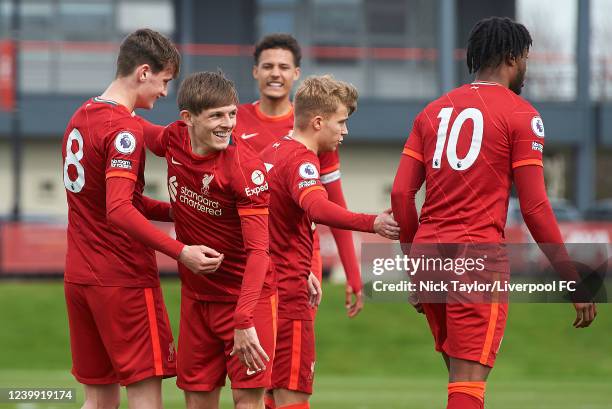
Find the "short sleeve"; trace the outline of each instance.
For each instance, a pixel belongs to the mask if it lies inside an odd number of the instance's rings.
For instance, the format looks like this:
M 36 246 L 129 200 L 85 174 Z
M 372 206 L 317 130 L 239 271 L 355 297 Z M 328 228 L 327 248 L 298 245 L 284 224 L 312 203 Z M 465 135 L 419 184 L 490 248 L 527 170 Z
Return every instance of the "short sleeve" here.
M 314 190 L 321 190 L 325 192 L 323 185 L 320 178 L 320 165 L 317 157 L 313 152 L 298 153 L 288 165 L 287 170 L 288 172 L 287 177 L 288 189 L 294 201 L 300 206 L 303 199 L 307 194 Z
M 533 110 L 527 110 L 524 112 L 517 112 L 513 113 L 511 118 L 509 118 L 511 151 L 511 164 L 513 169 L 521 166 L 532 165 L 543 166 L 543 152 L 545 132 L 543 122 L 537 111 Z
M 403 154 L 414 158 L 421 162 L 424 162 L 423 143 L 420 126 L 421 122 L 420 119 L 422 114 L 420 114 L 414 119 L 412 130 L 407 140 L 403 150 Z
M 246 154 L 241 154 L 241 148 L 237 147 L 235 156 L 235 160 L 233 168 L 234 176 L 232 180 L 233 189 L 236 195 L 237 201 L 238 216 L 261 215 L 267 215 L 269 212 L 269 205 L 270 197 L 268 180 L 268 176 L 264 164 L 256 155 Z
M 327 152 L 323 152 L 318 155 L 319 160 L 320 164 L 320 179 L 323 184 L 328 184 L 339 180 L 341 176 L 340 171 L 340 162 L 338 150 Z
M 123 177 L 136 181 L 138 176 L 140 163 L 144 158 L 145 146 L 142 128 L 133 118 L 129 122 L 125 121 L 114 126 L 113 129 L 106 134 L 105 148 L 106 166 L 106 179 L 113 177 Z

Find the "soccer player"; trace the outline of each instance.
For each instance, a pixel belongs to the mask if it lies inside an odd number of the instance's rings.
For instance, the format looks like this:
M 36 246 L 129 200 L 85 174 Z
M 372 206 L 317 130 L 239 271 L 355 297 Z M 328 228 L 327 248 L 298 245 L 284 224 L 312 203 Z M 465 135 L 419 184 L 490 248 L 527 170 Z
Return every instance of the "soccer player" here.
M 392 190 L 392 208 L 401 228 L 400 239 L 402 243 L 502 243 L 510 189 L 513 181 L 517 189 L 524 219 L 536 242 L 557 244 L 564 249 L 561 235 L 545 191 L 542 156 L 545 134 L 541 115 L 520 94 L 526 72 L 528 55 L 532 40 L 526 27 L 507 18 L 492 17 L 479 21 L 470 32 L 467 50 L 467 62 L 469 70 L 476 73 L 475 81 L 455 89 L 429 104 L 415 119 L 412 131 L 406 143 Z M 483 408 L 487 376 L 494 364 L 504 331 L 507 315 L 507 303 L 473 304 L 444 304 L 422 303 L 413 304 L 425 314 L 434 338 L 436 350 L 441 352 L 449 372 L 448 409 L 462 409 Z M 573 326 L 580 328 L 588 326 L 597 314 L 593 303 L 575 303 L 576 319 Z M 416 212 L 414 196 L 425 180 L 426 197 L 419 220 Z
M 293 134 L 280 139 L 262 152 L 261 156 L 269 173 L 270 198 L 270 245 L 272 261 L 277 274 L 279 298 L 277 345 L 272 376 L 272 386 L 276 408 L 308 409 L 313 382 L 315 362 L 315 343 L 311 304 L 318 304 L 319 297 L 313 301 L 308 282 L 310 276 L 313 241 L 312 223 L 320 223 L 337 228 L 378 233 L 382 236 L 392 239 L 399 237 L 399 227 L 388 211 L 377 216 L 353 213 L 329 200 L 320 177 L 321 173 L 318 154 L 335 150 L 347 134 L 347 119 L 356 108 L 357 92 L 353 86 L 328 76 L 307 78 L 298 88 L 295 98 L 295 121 Z
M 294 109 L 290 99 L 290 95 L 294 82 L 299 79 L 300 73 L 301 51 L 299 44 L 293 36 L 279 33 L 266 36 L 255 46 L 254 56 L 253 77 L 257 82 L 260 98 L 257 102 L 239 105 L 237 125 L 234 134 L 238 143 L 245 141 L 258 152 L 292 132 L 294 120 Z M 352 232 L 343 229 L 331 228 L 345 272 L 347 280 L 345 305 L 349 317 L 354 317 L 360 312 L 364 305 L 359 265 L 355 253 Z M 331 201 L 345 208 L 347 207 L 342 188 L 340 176 L 340 166 L 338 151 L 319 152 L 321 171 L 320 179 Z M 312 264 L 311 269 L 320 281 L 322 277 L 322 263 L 320 253 L 319 236 L 315 229 Z
M 225 257 L 216 273 L 200 276 L 179 265 L 182 286 L 177 385 L 184 390 L 188 409 L 218 408 L 221 387 L 229 374 L 236 408 L 257 408 L 263 406 L 263 388 L 270 385 L 276 330 L 277 296 L 275 282 L 270 263 L 268 222 L 269 194 L 266 170 L 257 153 L 245 145 L 228 145 L 235 125 L 238 99 L 233 83 L 220 73 L 200 72 L 188 76 L 182 83 L 178 92 L 178 103 L 181 119 L 164 128 L 148 125 L 145 134 L 148 148 L 158 156 L 165 157 L 168 167 L 168 184 L 178 239 L 186 243 L 203 243 L 220 251 Z
M 67 253 L 64 279 L 73 363 L 72 373 L 85 389 L 85 408 L 118 408 L 120 399 L 119 384 L 127 387 L 129 408 L 161 408 L 161 378 L 175 375 L 175 354 L 172 334 L 161 292 L 154 249 L 178 260 L 186 267 L 197 273 L 214 272 L 223 258 L 220 254 L 203 246 L 186 246 L 158 230 L 148 220 L 172 221 L 169 204 L 143 197 L 145 154 L 142 128 L 132 115 L 134 108 L 151 109 L 157 99 L 167 95 L 167 83 L 178 75 L 180 60 L 176 47 L 166 38 L 153 30 L 143 29 L 130 34 L 121 45 L 118 56 L 116 77 L 104 93 L 85 102 L 75 113 L 68 123 L 62 144 L 63 175 L 68 205 Z

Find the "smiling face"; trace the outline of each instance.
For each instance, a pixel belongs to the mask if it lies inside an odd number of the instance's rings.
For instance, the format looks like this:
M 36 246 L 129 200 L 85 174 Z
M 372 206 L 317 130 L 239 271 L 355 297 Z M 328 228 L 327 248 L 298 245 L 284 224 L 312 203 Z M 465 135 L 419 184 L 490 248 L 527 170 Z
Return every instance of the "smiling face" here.
M 347 122 L 349 115 L 347 107 L 340 103 L 335 112 L 326 117 L 318 116 L 314 118 L 314 122 L 315 130 L 318 126 L 318 152 L 323 152 L 334 151 L 342 142 L 344 138 L 348 133 Z
M 275 100 L 284 98 L 288 99 L 294 82 L 299 78 L 300 72 L 300 68 L 295 66 L 294 58 L 292 52 L 288 50 L 279 48 L 275 48 L 262 51 L 259 57 L 258 64 L 253 67 L 253 77 L 258 83 L 259 92 L 261 97 Z
M 152 109 L 155 103 L 159 98 L 168 96 L 168 85 L 174 76 L 174 68 L 167 68 L 157 73 L 153 73 L 151 67 L 147 64 L 143 64 L 136 69 L 135 72 L 139 86 L 137 99 L 134 108 Z
M 198 154 L 209 154 L 226 149 L 229 143 L 231 134 L 236 124 L 236 116 L 237 108 L 234 104 L 216 108 L 206 109 L 195 115 L 186 110 L 181 111 L 181 116 L 189 128 L 189 132 L 192 139 L 195 142 L 192 147 Z

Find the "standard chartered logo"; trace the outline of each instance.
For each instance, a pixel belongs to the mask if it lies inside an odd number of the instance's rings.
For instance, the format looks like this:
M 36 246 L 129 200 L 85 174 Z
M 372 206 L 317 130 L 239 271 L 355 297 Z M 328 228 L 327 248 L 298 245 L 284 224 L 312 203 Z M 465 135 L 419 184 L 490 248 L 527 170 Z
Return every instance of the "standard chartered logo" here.
M 176 176 L 173 176 L 169 178 L 168 183 L 168 189 L 170 197 L 173 202 L 176 202 L 176 199 L 178 184 Z
M 176 202 L 177 201 L 186 205 L 198 211 L 215 216 L 222 216 L 222 209 L 219 202 L 211 199 L 203 194 L 194 191 L 184 186 L 178 186 L 177 176 L 171 176 L 168 181 L 168 188 L 170 197 L 172 202 Z

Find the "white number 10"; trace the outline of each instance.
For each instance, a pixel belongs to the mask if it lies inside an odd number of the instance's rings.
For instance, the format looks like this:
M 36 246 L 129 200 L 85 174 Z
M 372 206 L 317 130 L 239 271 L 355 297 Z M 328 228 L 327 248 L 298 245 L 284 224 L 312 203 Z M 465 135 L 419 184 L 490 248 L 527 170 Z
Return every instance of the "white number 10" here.
M 483 133 L 483 116 L 480 110 L 473 108 L 467 108 L 459 113 L 452 126 L 446 151 L 446 157 L 452 169 L 463 171 L 472 166 L 479 154 L 481 148 Z M 437 140 L 436 147 L 433 158 L 432 167 L 438 169 L 441 165 L 441 159 L 447 137 L 447 133 L 451 115 L 453 111 L 452 107 L 442 108 L 438 116 L 441 119 L 437 135 Z M 466 156 L 463 158 L 457 158 L 457 146 L 459 134 L 464 123 L 468 119 L 473 120 L 473 131 L 470 148 Z

